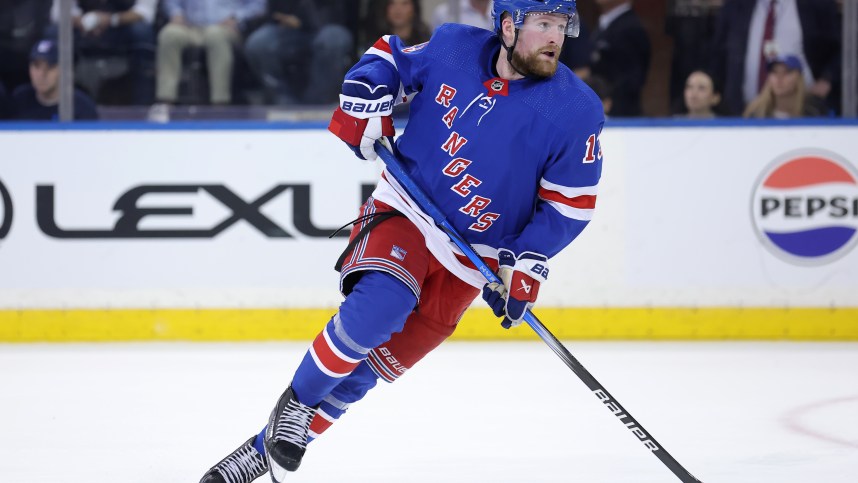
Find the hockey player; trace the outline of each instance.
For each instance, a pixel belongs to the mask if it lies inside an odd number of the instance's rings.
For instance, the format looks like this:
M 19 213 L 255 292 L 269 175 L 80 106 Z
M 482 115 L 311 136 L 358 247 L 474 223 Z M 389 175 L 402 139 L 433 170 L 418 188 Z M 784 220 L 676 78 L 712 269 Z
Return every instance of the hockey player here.
M 392 383 L 452 333 L 464 311 L 480 292 L 507 328 L 520 324 L 549 274 L 548 261 L 580 234 L 593 215 L 602 159 L 599 137 L 605 117 L 598 97 L 557 59 L 565 36 L 576 36 L 579 23 L 574 0 L 496 0 L 492 9 L 495 32 L 451 23 L 439 28 L 428 43 L 406 47 L 396 36 L 381 37 L 346 75 L 339 104 L 328 127 L 362 159 L 374 160 L 373 142 L 380 139 L 392 144 L 394 129 L 390 115 L 395 104 L 411 101 L 408 125 L 393 147 L 412 178 L 426 191 L 456 229 L 498 273 L 504 284 L 487 284 L 479 272 L 386 171 L 352 229 L 350 242 L 338 263 L 341 290 L 345 298 L 338 311 L 317 336 L 273 410 L 264 432 L 252 437 L 206 473 L 202 482 L 250 482 L 270 469 L 273 482 L 281 482 L 288 472 L 297 470 L 308 445 L 381 380 Z

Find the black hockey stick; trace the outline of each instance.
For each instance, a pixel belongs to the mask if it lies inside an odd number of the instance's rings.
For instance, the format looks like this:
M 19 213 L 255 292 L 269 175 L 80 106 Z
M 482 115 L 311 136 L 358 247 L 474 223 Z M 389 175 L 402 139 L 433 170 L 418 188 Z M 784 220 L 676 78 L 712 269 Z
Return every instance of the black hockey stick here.
M 524 320 L 552 350 L 584 383 L 609 410 L 657 457 L 684 483 L 691 483 L 700 481 L 692 475 L 663 448 L 582 365 L 546 327 L 529 310 L 525 313 Z M 445 216 L 404 170 L 398 158 L 383 144 L 376 142 L 375 150 L 384 162 L 388 171 L 411 196 L 421 209 L 430 216 L 436 224 L 444 231 L 463 253 L 478 269 L 490 283 L 501 283 L 501 281 L 470 245 L 456 231 Z

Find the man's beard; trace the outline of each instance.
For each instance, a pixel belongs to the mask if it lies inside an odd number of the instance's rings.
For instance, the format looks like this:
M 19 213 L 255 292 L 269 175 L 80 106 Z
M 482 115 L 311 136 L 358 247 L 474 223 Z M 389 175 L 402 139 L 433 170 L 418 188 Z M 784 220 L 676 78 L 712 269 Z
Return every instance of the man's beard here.
M 538 78 L 548 78 L 554 75 L 558 67 L 559 51 L 555 51 L 554 61 L 550 62 L 541 56 L 539 51 L 533 52 L 525 56 L 516 50 L 513 50 L 512 61 L 512 65 L 518 72 L 527 76 Z

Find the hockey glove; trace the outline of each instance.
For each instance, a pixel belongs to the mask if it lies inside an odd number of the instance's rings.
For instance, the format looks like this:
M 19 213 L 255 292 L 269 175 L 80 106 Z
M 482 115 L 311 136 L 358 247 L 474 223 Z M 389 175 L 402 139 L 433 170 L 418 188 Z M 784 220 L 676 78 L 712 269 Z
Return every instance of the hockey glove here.
M 375 141 L 384 137 L 389 147 L 393 147 L 392 139 L 395 133 L 391 115 L 394 103 L 393 96 L 389 94 L 386 86 L 377 86 L 373 88 L 366 84 L 361 82 L 346 80 L 343 85 L 343 92 L 340 96 L 340 105 L 334 113 L 328 128 L 334 134 L 344 141 L 355 153 L 359 158 L 367 160 L 375 160 L 377 156 L 374 149 Z
M 540 284 L 547 280 L 548 273 L 547 256 L 531 252 L 524 252 L 516 258 L 512 252 L 506 249 L 499 249 L 498 254 L 499 269 L 498 276 L 504 284 L 492 283 L 486 284 L 483 288 L 482 298 L 489 304 L 496 316 L 506 316 L 500 325 L 506 329 L 520 325 L 527 310 L 532 307 L 537 298 Z

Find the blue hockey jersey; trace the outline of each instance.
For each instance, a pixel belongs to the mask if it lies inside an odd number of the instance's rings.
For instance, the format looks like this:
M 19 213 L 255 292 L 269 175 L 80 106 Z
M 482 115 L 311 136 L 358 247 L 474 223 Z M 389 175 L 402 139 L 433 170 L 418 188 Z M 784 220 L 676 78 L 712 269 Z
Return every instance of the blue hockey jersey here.
M 484 257 L 496 258 L 498 248 L 506 248 L 517 254 L 528 251 L 552 257 L 578 236 L 593 216 L 602 160 L 599 137 L 605 118 L 599 98 L 562 63 L 553 77 L 546 79 L 527 78 L 510 81 L 499 78 L 494 69 L 501 45 L 492 31 L 449 23 L 437 29 L 428 43 L 406 47 L 397 36 L 386 36 L 376 42 L 347 74 L 345 80 L 365 83 L 372 87 L 385 86 L 398 102 L 411 102 L 408 124 L 395 143 L 406 170 L 446 215 L 451 224 Z M 415 203 L 386 171 L 372 196 L 403 212 L 424 234 L 429 250 L 447 269 L 477 288 L 486 282 L 449 239 Z

